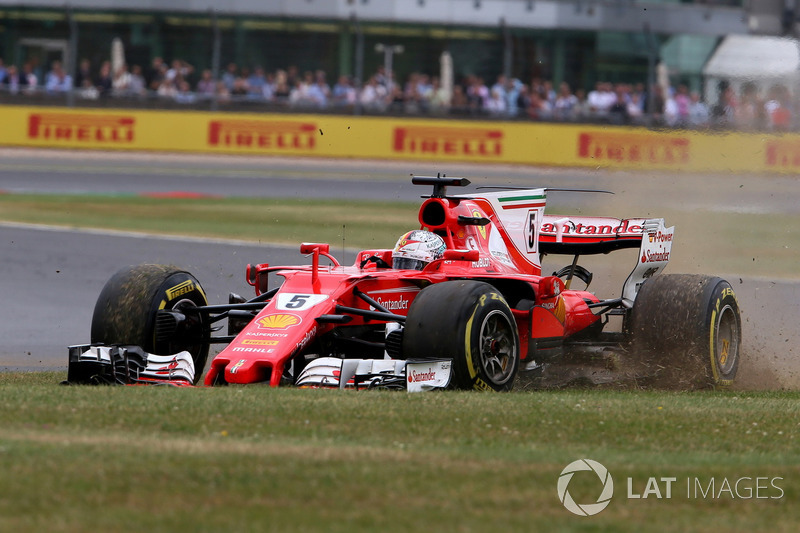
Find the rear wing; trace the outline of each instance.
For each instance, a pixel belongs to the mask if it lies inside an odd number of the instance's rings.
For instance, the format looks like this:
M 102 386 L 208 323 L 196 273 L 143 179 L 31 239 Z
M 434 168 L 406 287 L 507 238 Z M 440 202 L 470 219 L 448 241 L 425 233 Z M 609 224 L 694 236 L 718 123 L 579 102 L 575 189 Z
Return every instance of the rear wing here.
M 627 308 L 632 306 L 640 287 L 646 279 L 662 272 L 669 261 L 674 234 L 674 227 L 666 228 L 663 219 L 646 219 L 642 218 L 622 219 L 607 217 L 564 217 L 556 215 L 543 215 L 540 230 L 539 248 L 542 253 L 575 255 L 602 254 L 625 248 L 639 248 L 636 265 L 623 285 L 622 302 Z
M 543 215 L 539 235 L 539 249 L 541 253 L 550 254 L 584 255 L 595 254 L 603 254 L 620 249 L 640 247 L 645 228 L 648 224 L 652 225 L 651 220 L 642 218 L 622 219 L 606 217 Z

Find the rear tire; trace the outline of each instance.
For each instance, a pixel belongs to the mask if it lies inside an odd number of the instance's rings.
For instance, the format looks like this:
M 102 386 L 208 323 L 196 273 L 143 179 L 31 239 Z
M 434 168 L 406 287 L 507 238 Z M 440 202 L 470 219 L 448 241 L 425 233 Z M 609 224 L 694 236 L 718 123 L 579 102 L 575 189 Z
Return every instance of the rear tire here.
M 204 322 L 201 313 L 188 314 L 187 326 L 180 335 L 176 334 L 166 338 L 156 338 L 156 318 L 158 310 L 208 305 L 204 291 L 194 276 L 173 266 L 146 264 L 124 268 L 116 273 L 106 284 L 99 295 L 93 314 L 91 330 L 91 343 L 96 344 L 125 344 L 141 346 L 146 352 L 161 355 L 169 355 L 186 350 L 191 354 L 195 365 L 195 384 L 203 373 L 209 350 L 210 325 Z
M 632 310 L 629 330 L 633 354 L 649 367 L 657 385 L 672 388 L 700 388 L 712 386 L 731 386 L 738 370 L 741 341 L 741 319 L 737 299 L 729 283 L 721 278 L 701 275 L 674 274 L 657 276 L 649 279 L 640 288 Z
M 483 282 L 460 280 L 434 284 L 422 290 L 412 303 L 406 320 L 403 338 L 403 353 L 406 358 L 444 358 L 453 359 L 453 374 L 452 385 L 459 389 L 508 391 L 512 389 L 519 365 L 519 339 L 515 320 L 503 296 L 492 286 Z

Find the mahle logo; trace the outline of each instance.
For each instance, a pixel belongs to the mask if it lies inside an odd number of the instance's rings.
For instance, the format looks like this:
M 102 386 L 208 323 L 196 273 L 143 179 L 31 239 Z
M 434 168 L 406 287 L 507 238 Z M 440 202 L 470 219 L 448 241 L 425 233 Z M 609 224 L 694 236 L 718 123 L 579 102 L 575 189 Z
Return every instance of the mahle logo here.
M 607 469 L 601 464 L 590 459 L 580 459 L 569 464 L 563 469 L 559 477 L 557 487 L 559 499 L 568 511 L 580 516 L 591 516 L 599 513 L 607 507 L 613 495 L 613 479 Z M 576 503 L 568 489 L 574 475 L 580 472 L 593 472 L 599 479 L 602 485 L 602 489 L 595 503 Z

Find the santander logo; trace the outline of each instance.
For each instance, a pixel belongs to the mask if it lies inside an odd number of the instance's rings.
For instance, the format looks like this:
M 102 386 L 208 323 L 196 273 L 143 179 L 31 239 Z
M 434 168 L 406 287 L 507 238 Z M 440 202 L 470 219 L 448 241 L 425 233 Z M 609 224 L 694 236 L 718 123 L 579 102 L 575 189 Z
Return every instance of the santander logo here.
M 426 381 L 431 381 L 436 379 L 436 373 L 434 369 L 430 369 L 426 372 L 417 372 L 412 370 L 408 377 L 408 381 L 411 383 Z

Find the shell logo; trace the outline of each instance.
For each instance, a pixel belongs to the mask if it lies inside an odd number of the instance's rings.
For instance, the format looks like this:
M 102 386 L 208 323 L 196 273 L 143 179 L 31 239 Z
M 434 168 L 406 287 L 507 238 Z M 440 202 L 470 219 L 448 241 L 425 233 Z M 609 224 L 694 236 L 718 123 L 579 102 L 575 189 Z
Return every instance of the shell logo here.
M 257 320 L 257 325 L 262 329 L 286 329 L 301 323 L 302 319 L 298 316 L 293 314 L 287 314 L 273 314 L 265 316 Z
M 553 312 L 558 321 L 564 324 L 565 322 L 565 318 L 566 312 L 564 298 L 561 296 L 559 296 L 557 301 L 556 306 Z
M 485 240 L 487 236 L 487 234 L 485 226 L 477 226 L 478 231 L 483 239 Z M 475 209 L 472 212 L 472 216 L 478 218 L 483 218 L 484 215 L 479 210 Z

